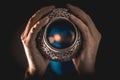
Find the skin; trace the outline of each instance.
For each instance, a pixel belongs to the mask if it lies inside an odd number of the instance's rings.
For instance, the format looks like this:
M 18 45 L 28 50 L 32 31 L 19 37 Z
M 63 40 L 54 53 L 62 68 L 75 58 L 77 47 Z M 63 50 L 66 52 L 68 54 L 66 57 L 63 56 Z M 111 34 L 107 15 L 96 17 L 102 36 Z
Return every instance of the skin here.
M 97 52 L 99 45 L 101 37 L 101 35 L 99 31 L 97 29 L 93 21 L 92 20 L 84 11 L 77 7 L 73 6 L 69 4 L 68 3 L 67 7 L 73 14 L 70 15 L 70 20 L 75 24 L 76 24 L 82 33 L 83 37 L 83 48 L 78 57 L 72 59 L 73 62 L 77 72 L 79 73 L 77 74 L 89 74 L 94 73 L 94 68 L 96 57 Z M 49 21 L 49 17 L 43 17 L 43 16 L 51 11 L 56 7 L 53 6 L 50 6 L 42 8 L 35 13 L 29 20 L 24 31 L 21 36 L 21 40 L 24 47 L 25 52 L 28 62 L 28 66 L 27 73 L 29 73 L 31 75 L 36 74 L 36 73 L 41 76 L 43 76 L 48 65 L 50 61 L 47 59 L 46 59 L 43 57 L 42 56 L 36 47 L 36 43 L 35 41 L 37 34 L 41 28 L 42 27 L 46 25 Z
M 97 29 L 94 23 L 90 17 L 90 16 L 85 13 L 84 11 L 77 7 L 73 6 L 69 4 L 67 5 L 68 7 L 68 9 L 70 9 L 74 15 L 70 15 L 70 20 L 75 24 L 76 24 L 82 33 L 83 37 L 83 48 L 80 54 L 82 54 L 77 57 L 78 58 L 75 58 L 72 60 L 78 73 L 81 74 L 93 74 L 95 70 L 95 63 L 97 52 L 101 38 L 101 34 L 100 33 Z
M 49 7 L 45 7 L 37 11 L 29 20 L 24 31 L 21 36 L 21 39 L 25 52 L 28 62 L 28 68 L 26 72 L 30 74 L 31 75 L 37 74 L 41 76 L 44 74 L 48 64 L 49 64 L 49 60 L 44 58 L 43 56 L 42 58 L 42 56 L 36 47 L 35 39 L 36 39 L 37 34 L 41 28 L 42 27 L 46 25 L 49 21 L 49 18 L 47 16 L 43 18 L 42 18 L 45 14 L 49 13 L 53 8 L 54 10 L 54 6 L 47 6 Z

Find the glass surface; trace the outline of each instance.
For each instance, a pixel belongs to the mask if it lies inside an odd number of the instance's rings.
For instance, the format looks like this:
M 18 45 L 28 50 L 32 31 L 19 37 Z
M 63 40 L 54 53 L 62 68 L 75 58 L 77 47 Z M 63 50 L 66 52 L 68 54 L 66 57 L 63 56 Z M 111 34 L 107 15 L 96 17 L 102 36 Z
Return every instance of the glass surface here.
M 72 45 L 75 39 L 75 30 L 73 24 L 68 21 L 64 19 L 59 19 L 54 21 L 49 25 L 49 26 L 47 30 L 47 40 L 50 45 L 56 48 L 63 49 L 68 47 Z

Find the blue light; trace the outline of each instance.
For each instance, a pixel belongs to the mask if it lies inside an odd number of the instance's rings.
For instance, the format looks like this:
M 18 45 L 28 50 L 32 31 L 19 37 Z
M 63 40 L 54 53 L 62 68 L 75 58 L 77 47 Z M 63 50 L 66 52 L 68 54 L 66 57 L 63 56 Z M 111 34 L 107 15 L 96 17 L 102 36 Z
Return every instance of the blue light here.
M 55 61 L 51 61 L 50 64 L 51 68 L 57 75 L 62 76 L 63 74 L 62 67 L 62 63 L 60 62 Z

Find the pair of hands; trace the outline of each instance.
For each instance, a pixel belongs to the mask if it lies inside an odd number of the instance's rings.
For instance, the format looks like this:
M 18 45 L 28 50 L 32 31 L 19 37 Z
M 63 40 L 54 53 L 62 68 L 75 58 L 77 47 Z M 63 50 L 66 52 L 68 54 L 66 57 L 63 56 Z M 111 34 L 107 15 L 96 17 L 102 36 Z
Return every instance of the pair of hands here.
M 67 7 L 74 15 L 71 14 L 70 16 L 70 20 L 75 24 L 76 24 L 82 33 L 83 37 L 83 48 L 78 57 L 72 59 L 73 62 L 76 69 L 79 74 L 84 74 L 82 73 L 89 74 L 94 72 L 95 63 L 97 52 L 99 45 L 101 37 L 101 35 L 97 29 L 93 21 L 92 20 L 84 11 L 77 7 L 73 6 L 69 4 L 68 3 Z M 28 67 L 27 72 L 32 75 L 32 74 L 36 73 L 41 76 L 45 73 L 47 67 L 50 61 L 51 60 L 46 59 L 43 57 L 42 56 L 36 47 L 36 42 L 35 40 L 37 36 L 37 34 L 41 28 L 42 27 L 46 25 L 49 21 L 49 17 L 47 16 L 43 18 L 43 16 L 52 11 L 55 7 L 53 6 L 47 6 L 37 11 L 29 20 L 24 31 L 21 36 L 21 40 L 24 47 L 25 52 L 28 62 Z

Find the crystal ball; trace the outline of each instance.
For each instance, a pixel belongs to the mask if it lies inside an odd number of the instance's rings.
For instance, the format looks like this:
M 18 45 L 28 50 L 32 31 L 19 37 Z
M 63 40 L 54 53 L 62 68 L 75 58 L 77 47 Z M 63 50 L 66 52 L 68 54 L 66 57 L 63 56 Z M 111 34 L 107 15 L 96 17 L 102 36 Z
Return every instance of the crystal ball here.
M 36 40 L 36 46 L 40 52 L 40 54 L 47 58 L 51 60 L 58 61 L 68 61 L 75 57 L 78 53 L 81 47 L 81 43 L 82 41 L 81 37 L 81 33 L 77 26 L 70 20 L 69 21 L 70 12 L 69 14 L 68 9 L 62 8 L 56 8 L 48 15 L 50 19 L 48 23 L 43 27 L 42 27 L 38 33 Z
M 50 45 L 55 48 L 62 49 L 66 48 L 70 46 L 74 43 L 75 37 L 75 29 L 74 29 L 72 24 L 66 20 L 64 19 L 58 19 L 56 20 L 50 24 L 49 25 L 48 29 L 47 27 L 46 38 L 47 40 Z

